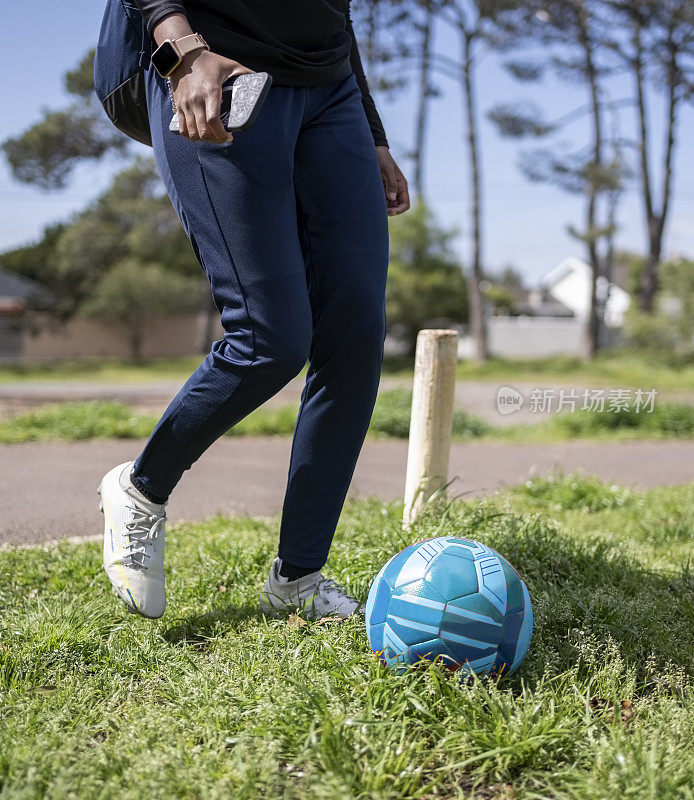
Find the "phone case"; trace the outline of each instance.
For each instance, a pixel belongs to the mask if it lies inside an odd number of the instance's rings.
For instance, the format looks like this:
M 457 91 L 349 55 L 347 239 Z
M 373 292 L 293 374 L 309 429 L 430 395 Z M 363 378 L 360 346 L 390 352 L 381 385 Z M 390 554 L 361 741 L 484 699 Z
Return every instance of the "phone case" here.
M 233 133 L 245 130 L 251 126 L 255 120 L 272 83 L 272 77 L 266 72 L 243 73 L 225 82 L 222 86 L 222 97 L 220 111 L 220 118 L 226 130 Z M 177 114 L 174 114 L 168 129 L 173 132 L 179 132 Z

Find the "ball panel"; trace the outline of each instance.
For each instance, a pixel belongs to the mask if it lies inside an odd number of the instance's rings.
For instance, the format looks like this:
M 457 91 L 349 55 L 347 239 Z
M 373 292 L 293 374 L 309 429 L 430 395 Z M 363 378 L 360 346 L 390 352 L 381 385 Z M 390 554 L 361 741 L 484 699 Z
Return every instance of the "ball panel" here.
M 512 614 L 523 610 L 524 604 L 524 600 L 521 580 L 517 572 L 505 558 L 499 556 L 500 562 L 506 579 L 507 593 L 507 605 L 506 614 Z
M 387 621 L 384 626 L 383 635 L 383 644 L 381 658 L 389 667 L 394 668 L 406 666 L 407 660 L 408 647 L 397 634 Z
M 383 577 L 392 589 L 395 585 L 395 582 L 403 565 L 409 557 L 422 543 L 415 543 L 406 547 L 398 553 L 393 556 L 386 564 L 383 569 Z
M 387 582 L 381 577 L 377 577 L 370 589 L 367 601 L 365 616 L 368 625 L 373 625 L 385 622 L 387 610 L 391 595 L 391 590 Z
M 433 538 L 420 543 L 415 548 L 412 552 L 408 554 L 406 561 L 402 565 L 393 585 L 396 588 L 404 584 L 413 582 L 424 578 L 429 565 L 446 547 L 446 540 L 442 538 Z
M 486 597 L 502 615 L 506 613 L 507 601 L 507 593 L 506 578 L 498 555 L 491 551 L 488 553 L 476 558 L 474 563 L 477 572 L 478 586 L 479 593 Z
M 456 657 L 461 663 L 467 660 L 473 660 L 483 655 L 496 654 L 496 646 L 487 642 L 469 637 L 447 630 L 440 630 L 440 638 L 447 642 L 449 647 Z
M 479 542 L 461 537 L 447 537 L 448 546 L 447 550 L 460 556 L 471 559 L 494 553 L 489 547 Z
M 469 661 L 461 665 L 460 673 L 462 677 L 468 676 L 472 673 L 480 677 L 484 676 L 490 673 L 493 669 L 496 657 L 496 653 L 491 653 L 493 654 L 478 658 L 473 661 Z
M 532 636 L 533 626 L 533 611 L 530 596 L 525 582 L 521 581 L 525 604 L 524 603 L 523 622 L 518 637 L 515 656 L 510 669 L 510 674 L 513 674 L 519 667 L 526 655 L 529 648 Z
M 441 625 L 441 630 L 456 634 L 465 638 L 486 643 L 496 649 L 502 639 L 503 631 L 503 626 L 493 621 L 489 623 L 473 619 L 458 613 L 460 609 L 448 607 L 442 618 Z
M 514 661 L 516 653 L 518 640 L 518 636 L 522 626 L 524 613 L 520 611 L 506 617 L 494 667 L 496 673 L 502 675 L 511 675 L 511 666 Z
M 386 626 L 393 630 L 398 637 L 404 644 L 408 646 L 419 643 L 439 634 L 439 625 L 433 625 L 406 617 L 401 617 L 389 612 L 386 623 Z
M 430 625 L 438 629 L 445 604 L 433 587 L 422 580 L 395 590 L 391 597 L 388 609 L 389 614 Z
M 465 560 L 450 553 L 446 550 L 432 561 L 426 574 L 426 582 L 434 586 L 444 601 L 475 592 L 478 588 L 477 574 L 472 561 Z
M 421 659 L 426 659 L 432 661 L 437 660 L 444 665 L 456 670 L 460 665 L 446 644 L 439 637 L 410 647 L 409 652 L 411 663 L 415 663 Z
M 378 653 L 383 649 L 384 645 L 383 641 L 384 635 L 385 622 L 374 625 L 367 625 L 367 638 L 369 645 L 373 651 Z
M 393 597 L 409 595 L 423 598 L 438 602 L 445 605 L 445 599 L 436 586 L 424 579 L 420 579 L 398 587 L 393 592 Z M 427 605 L 426 603 L 421 605 Z
M 465 616 L 489 624 L 495 624 L 500 627 L 502 625 L 504 618 L 490 601 L 478 592 L 475 592 L 468 595 L 450 600 L 445 607 L 449 612 L 461 616 Z

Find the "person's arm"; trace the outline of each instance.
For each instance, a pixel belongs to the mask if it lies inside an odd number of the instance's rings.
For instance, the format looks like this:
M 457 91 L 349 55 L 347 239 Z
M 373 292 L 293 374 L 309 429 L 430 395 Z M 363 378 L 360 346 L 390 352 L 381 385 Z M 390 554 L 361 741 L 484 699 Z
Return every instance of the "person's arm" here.
M 225 130 L 220 118 L 222 84 L 233 76 L 251 71 L 237 62 L 206 49 L 201 48 L 186 54 L 181 62 L 169 76 L 170 85 L 177 112 L 180 134 L 190 139 L 222 143 L 231 141 L 234 136 Z M 167 39 L 174 40 L 193 33 L 182 3 L 177 0 L 134 0 L 143 17 L 148 33 L 156 47 Z
M 185 16 L 185 9 L 183 3 L 179 0 L 133 0 L 141 14 L 145 23 L 148 34 L 154 41 L 154 36 L 153 31 L 156 24 L 166 16 L 173 13 Z
M 350 36 L 352 41 L 350 55 L 350 63 L 362 94 L 362 102 L 376 146 L 388 147 L 388 143 L 383 126 L 370 91 L 363 67 L 351 19 L 349 2 L 346 13 L 346 29 Z M 151 3 L 157 0 L 146 0 Z M 158 0 L 163 3 L 169 0 Z

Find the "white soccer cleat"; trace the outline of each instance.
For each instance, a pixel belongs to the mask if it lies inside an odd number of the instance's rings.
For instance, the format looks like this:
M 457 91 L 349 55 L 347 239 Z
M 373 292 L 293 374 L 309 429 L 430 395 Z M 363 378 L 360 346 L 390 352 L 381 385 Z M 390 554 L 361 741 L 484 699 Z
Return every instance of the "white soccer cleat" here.
M 260 606 L 264 613 L 276 617 L 284 613 L 306 612 L 306 616 L 310 619 L 317 620 L 326 616 L 335 616 L 343 619 L 357 612 L 363 614 L 365 607 L 347 593 L 331 579 L 324 578 L 320 570 L 293 581 L 287 579 L 279 575 L 280 558 L 276 558 L 273 562 L 267 579 L 260 595 Z
M 165 504 L 156 504 L 146 499 L 132 484 L 129 477 L 133 462 L 127 462 L 110 470 L 103 478 L 97 490 L 101 497 L 100 506 L 105 518 L 103 557 L 103 566 L 113 586 L 115 594 L 124 601 L 129 611 L 153 619 L 163 616 L 166 604 L 165 577 L 163 566 L 165 545 Z

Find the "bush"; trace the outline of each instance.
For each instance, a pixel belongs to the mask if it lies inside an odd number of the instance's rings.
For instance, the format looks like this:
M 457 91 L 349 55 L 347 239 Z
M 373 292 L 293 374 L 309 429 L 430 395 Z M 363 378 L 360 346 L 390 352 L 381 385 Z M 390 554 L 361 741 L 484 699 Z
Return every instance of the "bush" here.
M 569 437 L 588 436 L 619 429 L 629 429 L 664 435 L 685 437 L 694 435 L 694 407 L 683 404 L 659 404 L 655 403 L 653 411 L 649 412 L 626 409 L 615 411 L 594 412 L 585 410 L 559 415 L 553 419 L 551 424 L 557 432 Z
M 255 410 L 227 431 L 227 436 L 263 435 L 267 436 L 274 435 L 292 435 L 297 417 L 298 410 L 294 405 L 275 408 L 264 408 Z
M 0 424 L 0 443 L 12 443 L 58 439 L 73 441 L 92 439 L 143 438 L 149 436 L 156 422 L 156 416 L 137 414 L 129 407 L 120 403 L 110 402 L 86 401 L 47 405 L 16 417 Z
M 636 348 L 665 359 L 668 363 L 691 362 L 694 357 L 694 262 L 683 258 L 679 258 L 661 264 L 659 268 L 659 280 L 660 286 L 656 299 L 654 310 L 650 313 L 642 312 L 633 302 L 627 314 L 625 330 L 627 341 Z
M 371 422 L 370 432 L 396 438 L 408 439 L 410 422 L 412 395 L 412 391 L 402 388 L 381 393 L 377 400 Z M 489 429 L 488 425 L 482 420 L 458 408 L 454 410 L 453 427 L 453 438 L 475 438 L 483 436 Z

